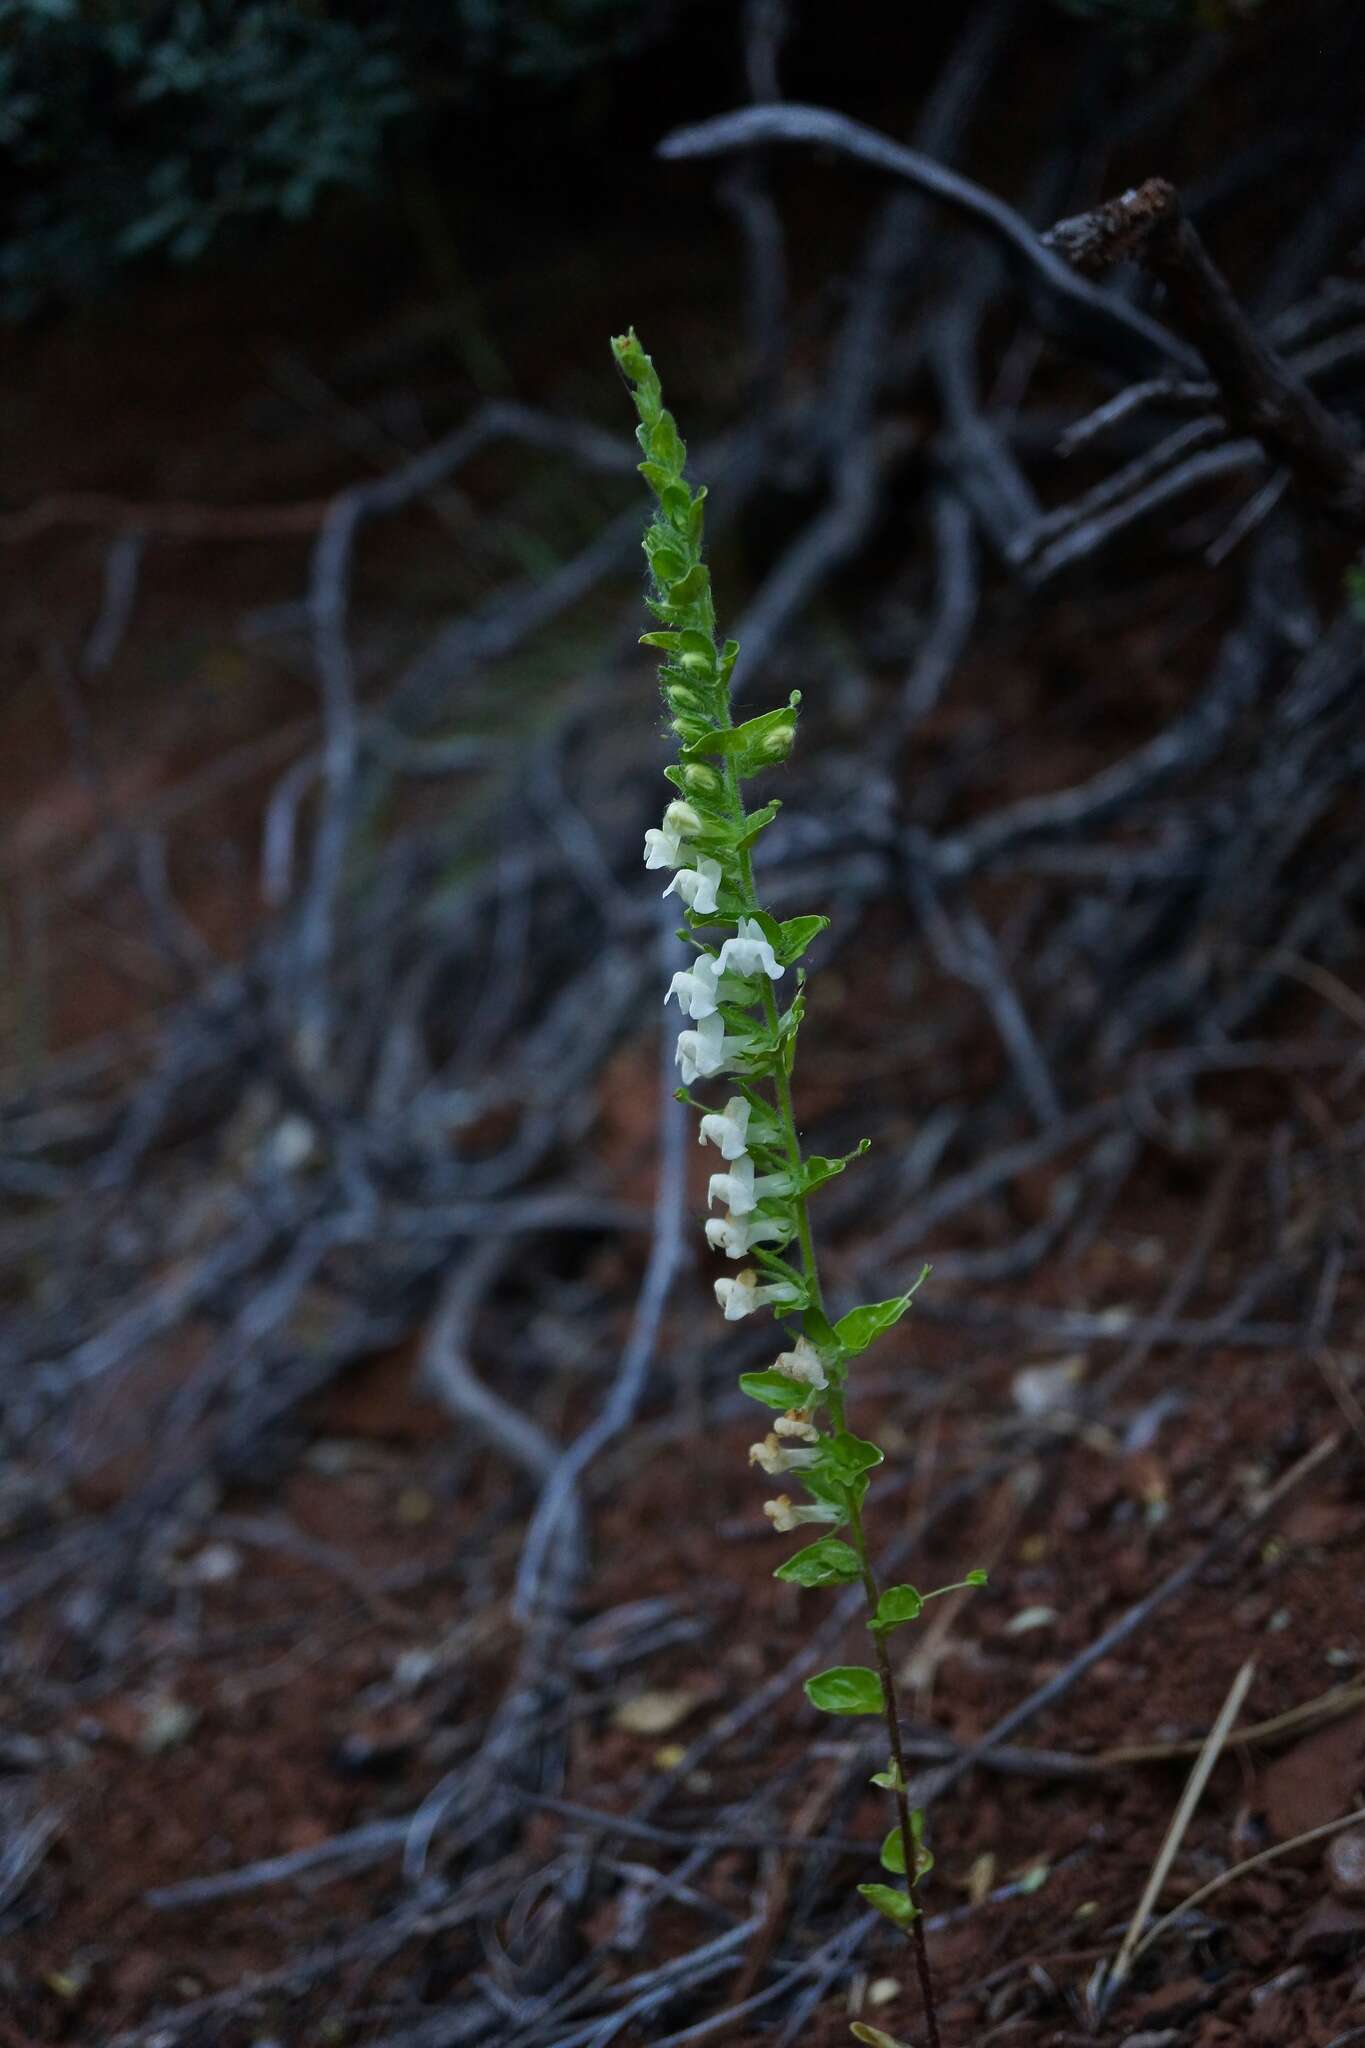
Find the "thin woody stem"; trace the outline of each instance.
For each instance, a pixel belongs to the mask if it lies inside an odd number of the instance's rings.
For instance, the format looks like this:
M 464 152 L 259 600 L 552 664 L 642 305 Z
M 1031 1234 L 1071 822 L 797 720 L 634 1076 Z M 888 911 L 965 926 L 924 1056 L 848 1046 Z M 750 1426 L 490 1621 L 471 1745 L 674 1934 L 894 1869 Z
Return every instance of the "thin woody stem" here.
M 872 1629 L 876 1660 L 881 1685 L 894 1779 L 894 1792 L 908 1889 L 912 1886 L 916 1863 L 896 1688 L 883 1630 Z M 941 2048 L 922 1912 L 917 1911 L 905 1932 L 913 1947 L 930 2048 Z M 870 1615 L 875 1615 L 880 1593 L 869 1557 L 859 1509 L 855 1507 L 850 1515 L 850 1529 L 862 1571 L 862 1580 Z

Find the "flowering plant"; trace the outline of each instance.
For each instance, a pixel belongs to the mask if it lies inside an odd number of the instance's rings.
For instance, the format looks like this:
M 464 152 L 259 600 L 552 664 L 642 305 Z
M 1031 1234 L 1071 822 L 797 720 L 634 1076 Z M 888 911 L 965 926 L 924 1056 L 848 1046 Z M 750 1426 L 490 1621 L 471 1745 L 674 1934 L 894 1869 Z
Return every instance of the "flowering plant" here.
M 709 1179 L 706 1241 L 727 1259 L 753 1261 L 714 1280 L 715 1298 L 728 1321 L 768 1308 L 791 1326 L 788 1341 L 768 1370 L 740 1375 L 742 1391 L 773 1414 L 772 1426 L 748 1454 L 761 1473 L 800 1489 L 803 1501 L 781 1490 L 763 1508 L 775 1531 L 820 1530 L 773 1575 L 804 1587 L 862 1583 L 876 1667 L 840 1666 L 807 1680 L 811 1703 L 831 1714 L 884 1716 L 892 1755 L 874 1781 L 895 1799 L 896 1819 L 881 1848 L 882 1868 L 905 1884 L 861 1884 L 859 1892 L 913 1941 L 932 2048 L 939 2042 L 916 1886 L 933 1862 L 923 1842 L 923 1814 L 910 1810 L 888 1636 L 920 1615 L 927 1597 L 908 1584 L 880 1588 L 864 1534 L 864 1501 L 883 1450 L 846 1427 L 850 1365 L 905 1314 L 917 1289 L 828 1318 L 808 1215 L 811 1196 L 864 1149 L 837 1159 L 801 1153 L 790 1082 L 804 1006 L 802 957 L 830 920 L 811 914 L 780 921 L 763 909 L 756 894 L 752 850 L 780 807 L 774 798 L 746 812 L 744 786 L 786 760 L 794 743 L 800 698 L 736 725 L 731 717 L 730 680 L 740 648 L 718 641 L 709 573 L 701 557 L 705 492 L 684 481 L 685 451 L 652 362 L 631 331 L 611 343 L 639 413 L 640 470 L 659 504 L 643 542 L 653 586 L 647 602 L 659 626 L 642 638 L 661 655 L 660 683 L 680 757 L 663 771 L 678 793 L 644 841 L 645 866 L 672 872 L 664 894 L 680 898 L 692 964 L 674 974 L 665 999 L 683 1013 L 676 1054 L 686 1100 L 700 1111 L 699 1142 L 714 1147 L 722 1165 Z M 725 1074 L 735 1088 L 719 1110 L 696 1100 L 688 1089 Z M 792 975 L 796 993 L 778 989 Z M 984 1583 L 975 1571 L 962 1584 Z

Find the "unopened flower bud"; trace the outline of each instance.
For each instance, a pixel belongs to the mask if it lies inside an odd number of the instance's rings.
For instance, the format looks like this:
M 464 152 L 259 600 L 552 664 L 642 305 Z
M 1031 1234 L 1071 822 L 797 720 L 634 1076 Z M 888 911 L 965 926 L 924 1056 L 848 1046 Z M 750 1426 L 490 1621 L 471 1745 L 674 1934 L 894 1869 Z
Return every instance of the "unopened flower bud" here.
M 686 712 L 694 712 L 700 708 L 701 700 L 695 691 L 682 685 L 672 684 L 667 693 L 670 705 L 675 711 Z
M 717 771 L 702 763 L 687 763 L 683 769 L 684 781 L 689 789 L 699 794 L 717 792 L 721 787 L 721 778 Z
M 680 665 L 692 673 L 709 675 L 713 665 L 710 657 L 698 652 L 686 652 L 680 658 Z
M 765 755 L 774 760 L 783 758 L 789 750 L 794 740 L 795 730 L 794 723 L 784 722 L 770 729 L 761 742 L 761 750 Z
M 663 828 L 666 833 L 678 838 L 701 829 L 703 822 L 698 812 L 690 805 L 683 801 L 675 800 L 668 805 L 664 813 Z

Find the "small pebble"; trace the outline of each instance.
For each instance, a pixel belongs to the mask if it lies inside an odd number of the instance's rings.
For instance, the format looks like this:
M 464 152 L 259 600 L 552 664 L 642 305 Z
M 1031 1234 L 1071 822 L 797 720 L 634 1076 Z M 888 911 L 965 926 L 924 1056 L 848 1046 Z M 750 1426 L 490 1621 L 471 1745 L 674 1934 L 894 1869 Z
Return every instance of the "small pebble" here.
M 1342 1832 L 1329 1843 L 1325 1858 L 1328 1877 L 1334 1891 L 1338 1897 L 1350 1904 L 1365 1904 L 1365 1824 Z

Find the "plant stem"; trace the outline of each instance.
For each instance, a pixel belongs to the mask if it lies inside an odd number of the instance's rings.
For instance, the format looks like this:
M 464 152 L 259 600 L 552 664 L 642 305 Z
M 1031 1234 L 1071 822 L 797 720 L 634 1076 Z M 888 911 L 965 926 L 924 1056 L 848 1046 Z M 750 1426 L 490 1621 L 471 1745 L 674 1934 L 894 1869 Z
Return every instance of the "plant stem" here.
M 916 1863 L 895 1683 L 883 1631 L 872 1629 L 895 1781 L 895 1797 L 908 1892 L 912 1891 Z M 922 1914 L 917 1909 L 905 1933 L 914 1953 L 929 2047 L 942 2048 Z M 787 1158 L 799 1186 L 802 1158 L 789 1076 L 779 1057 L 772 1079 Z M 803 1269 L 812 1304 L 824 1317 L 823 1299 L 806 1195 L 798 1192 L 793 1201 Z M 870 1622 L 875 1615 L 881 1595 L 869 1555 L 859 1504 L 850 1502 L 849 1526 L 852 1544 L 858 1558 Z M 758 909 L 750 854 L 745 848 L 740 855 L 741 876 L 748 912 Z M 734 761 L 726 757 L 726 778 L 733 816 L 738 820 L 744 813 Z M 765 1024 L 775 1038 L 780 1014 L 770 982 L 765 980 L 762 995 Z M 836 1430 L 846 1427 L 843 1389 L 830 1386 L 826 1398 Z
M 883 1630 L 871 1629 L 881 1686 L 895 1782 L 894 1791 L 908 1888 L 912 1887 L 916 1865 L 896 1688 Z M 917 1910 L 906 1932 L 913 1947 L 930 2048 L 941 2048 L 922 1912 Z M 879 1597 L 877 1581 L 868 1554 L 860 1508 L 854 1507 L 850 1516 L 850 1531 L 859 1560 L 869 1616 L 875 1615 Z

